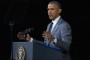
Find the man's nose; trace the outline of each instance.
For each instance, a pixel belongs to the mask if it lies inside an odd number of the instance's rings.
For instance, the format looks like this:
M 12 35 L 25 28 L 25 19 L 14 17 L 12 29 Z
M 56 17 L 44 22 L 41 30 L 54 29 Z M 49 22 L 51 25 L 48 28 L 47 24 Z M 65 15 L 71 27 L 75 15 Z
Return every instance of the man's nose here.
M 52 13 L 50 12 L 52 11 L 48 10 L 48 14 Z
M 50 9 L 49 11 L 48 9 L 48 14 L 51 13 Z

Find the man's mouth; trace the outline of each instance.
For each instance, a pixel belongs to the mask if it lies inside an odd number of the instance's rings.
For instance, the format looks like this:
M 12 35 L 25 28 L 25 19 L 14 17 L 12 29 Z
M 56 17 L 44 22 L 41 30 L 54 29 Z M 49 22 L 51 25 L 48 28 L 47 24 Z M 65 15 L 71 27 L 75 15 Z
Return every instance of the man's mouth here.
M 48 15 L 50 17 L 53 15 Z

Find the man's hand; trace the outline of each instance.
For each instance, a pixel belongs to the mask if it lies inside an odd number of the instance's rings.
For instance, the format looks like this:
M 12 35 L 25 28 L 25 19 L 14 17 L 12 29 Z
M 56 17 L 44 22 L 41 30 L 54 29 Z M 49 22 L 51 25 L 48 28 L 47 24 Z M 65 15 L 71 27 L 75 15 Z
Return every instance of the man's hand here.
M 52 41 L 56 38 L 53 36 L 51 36 L 53 35 L 49 32 L 44 31 L 42 34 L 42 37 L 46 38 Z

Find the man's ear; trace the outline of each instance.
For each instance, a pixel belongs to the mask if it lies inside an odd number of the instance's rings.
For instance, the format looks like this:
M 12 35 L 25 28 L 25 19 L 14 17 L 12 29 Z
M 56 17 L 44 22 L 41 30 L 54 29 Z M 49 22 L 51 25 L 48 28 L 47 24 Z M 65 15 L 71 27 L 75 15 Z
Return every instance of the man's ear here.
M 59 13 L 59 15 L 62 11 L 62 9 L 58 9 Z

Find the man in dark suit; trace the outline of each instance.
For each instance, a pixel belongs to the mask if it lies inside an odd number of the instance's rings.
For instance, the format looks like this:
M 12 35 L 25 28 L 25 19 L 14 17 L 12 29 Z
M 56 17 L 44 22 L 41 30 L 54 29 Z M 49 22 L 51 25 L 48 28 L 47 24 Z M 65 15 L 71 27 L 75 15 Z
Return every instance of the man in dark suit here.
M 48 15 L 50 20 L 51 18 L 52 22 L 48 24 L 47 29 L 47 30 L 43 32 L 42 36 L 44 37 L 44 44 L 53 48 L 59 48 L 64 50 L 65 51 L 67 52 L 64 54 L 63 55 L 63 60 L 70 60 L 70 58 L 69 51 L 72 38 L 71 33 L 71 28 L 69 24 L 61 18 L 60 12 L 61 13 L 62 12 L 61 5 L 59 2 L 55 1 L 51 1 L 51 3 L 50 1 L 47 8 L 48 10 Z M 24 38 L 28 41 L 33 42 L 31 41 L 35 41 L 34 37 L 33 39 L 28 33 L 26 37 L 26 39 L 24 35 L 22 36 L 18 35 L 21 33 L 17 33 L 19 34 L 17 35 L 19 39 L 23 39 Z

